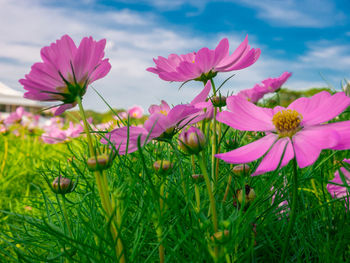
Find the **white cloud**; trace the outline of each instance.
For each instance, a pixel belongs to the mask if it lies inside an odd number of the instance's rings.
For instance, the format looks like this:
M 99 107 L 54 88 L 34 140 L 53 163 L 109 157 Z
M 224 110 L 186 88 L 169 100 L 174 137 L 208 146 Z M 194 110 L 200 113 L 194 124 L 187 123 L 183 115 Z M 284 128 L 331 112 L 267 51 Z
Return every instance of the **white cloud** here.
M 49 45 L 64 34 L 70 34 L 77 43 L 85 35 L 91 35 L 96 39 L 107 38 L 106 57 L 110 58 L 112 69 L 106 78 L 97 81 L 93 85 L 113 107 L 126 108 L 137 103 L 146 109 L 151 104 L 159 103 L 162 98 L 172 104 L 190 101 L 202 88 L 201 83 L 195 82 L 188 83 L 179 91 L 180 83 L 170 83 L 162 81 L 155 75 L 146 71 L 147 67 L 154 66 L 152 58 L 159 55 L 166 56 L 171 53 L 186 53 L 198 49 L 204 45 L 214 49 L 221 37 L 230 36 L 231 53 L 246 36 L 236 32 L 218 33 L 216 37 L 194 36 L 190 32 L 176 31 L 158 23 L 157 17 L 151 14 L 142 14 L 126 9 L 117 11 L 97 12 L 90 10 L 67 9 L 60 7 L 43 6 L 40 1 L 10 0 L 0 0 L 0 16 L 2 21 L 6 21 L 6 26 L 0 26 L 0 80 L 10 86 L 23 91 L 18 80 L 30 71 L 30 66 L 34 63 L 40 61 L 40 50 L 42 46 Z M 310 77 L 305 75 L 300 63 L 319 63 L 322 50 L 313 50 L 310 45 L 310 51 L 305 56 L 294 61 L 279 59 L 266 55 L 267 48 L 263 48 L 262 56 L 255 65 L 239 72 L 231 81 L 227 83 L 224 92 L 248 88 L 268 77 L 277 77 L 286 70 L 293 71 L 294 75 L 290 81 L 291 86 L 298 88 L 303 85 L 308 86 L 313 86 L 320 83 L 309 81 Z M 87 108 L 103 111 L 107 110 L 107 106 L 99 99 L 91 88 L 84 97 L 84 103 Z M 252 47 L 262 47 L 254 35 L 250 35 L 249 40 Z M 217 79 L 218 83 L 231 74 L 223 74 Z M 329 51 L 323 61 L 333 54 Z M 296 79 L 300 82 L 293 85 L 292 79 Z M 319 75 L 312 77 L 319 80 Z M 328 67 L 334 66 L 329 63 Z

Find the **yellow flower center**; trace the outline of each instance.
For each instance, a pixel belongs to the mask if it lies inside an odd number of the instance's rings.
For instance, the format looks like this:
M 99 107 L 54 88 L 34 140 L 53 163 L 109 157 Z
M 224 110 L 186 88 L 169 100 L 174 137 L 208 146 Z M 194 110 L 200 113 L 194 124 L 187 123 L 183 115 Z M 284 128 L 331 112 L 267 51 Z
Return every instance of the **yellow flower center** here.
M 282 110 L 273 115 L 272 121 L 276 128 L 277 132 L 279 135 L 279 137 L 291 137 L 297 132 L 301 129 L 300 124 L 302 120 L 302 115 L 295 110 L 288 109 L 286 110 Z
M 168 112 L 164 110 L 161 110 L 158 112 L 166 116 L 168 115 Z

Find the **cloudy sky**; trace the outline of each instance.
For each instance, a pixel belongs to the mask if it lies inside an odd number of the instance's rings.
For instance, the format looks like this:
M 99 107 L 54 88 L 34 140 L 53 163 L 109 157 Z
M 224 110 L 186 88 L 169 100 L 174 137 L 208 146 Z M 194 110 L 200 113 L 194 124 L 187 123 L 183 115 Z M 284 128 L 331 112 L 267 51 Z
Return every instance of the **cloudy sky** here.
M 236 92 L 241 89 L 249 88 L 267 77 L 276 77 L 288 70 L 294 74 L 286 84 L 286 88 L 303 89 L 330 85 L 336 88 L 340 88 L 340 81 L 345 78 L 350 79 L 350 2 L 346 0 L 267 0 L 263 1 L 257 0 L 125 0 L 61 0 L 0 0 L 0 81 L 17 90 L 24 91 L 17 81 L 30 71 L 30 66 L 34 63 L 40 61 L 40 49 L 66 34 L 70 35 L 78 45 L 83 36 L 92 36 L 97 40 L 107 38 L 106 57 L 110 58 L 112 69 L 105 79 L 96 81 L 93 85 L 114 108 L 126 108 L 138 104 L 146 108 L 151 104 L 159 103 L 162 98 L 172 104 L 190 101 L 201 89 L 201 83 L 191 82 L 179 90 L 180 83 L 169 83 L 161 80 L 155 75 L 146 71 L 146 68 L 154 65 L 152 59 L 160 55 L 167 56 L 171 53 L 181 54 L 195 51 L 205 46 L 213 50 L 223 36 L 229 39 L 232 53 L 248 33 L 250 46 L 261 48 L 261 56 L 255 65 L 238 72 L 226 85 L 225 91 Z M 108 108 L 96 95 L 93 90 L 89 89 L 84 99 L 85 107 L 104 112 Z M 219 82 L 231 75 L 222 75 L 215 81 Z

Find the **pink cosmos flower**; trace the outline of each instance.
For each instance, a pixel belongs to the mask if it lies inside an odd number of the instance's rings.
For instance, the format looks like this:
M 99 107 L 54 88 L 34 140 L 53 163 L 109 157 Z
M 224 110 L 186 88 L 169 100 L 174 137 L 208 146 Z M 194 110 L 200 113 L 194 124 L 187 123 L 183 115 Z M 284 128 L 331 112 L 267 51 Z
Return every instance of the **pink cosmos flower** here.
M 339 171 L 336 171 L 334 175 L 335 175 L 334 179 L 327 185 L 327 189 L 330 194 L 331 194 L 333 198 L 339 198 L 346 197 L 348 196 L 348 192 L 347 187 L 340 185 L 344 185 L 344 183 L 341 178 L 340 175 Z M 350 186 L 350 173 L 346 168 L 342 167 L 340 169 L 345 178 L 347 184 Z M 347 199 L 347 206 L 349 210 L 350 208 L 350 200 L 348 197 Z M 344 159 L 343 162 L 350 164 L 350 159 Z M 334 183 L 336 184 L 331 184 Z
M 257 169 L 253 175 L 259 175 L 276 169 L 281 161 L 280 167 L 284 167 L 295 156 L 299 167 L 303 168 L 314 163 L 323 149 L 345 149 L 350 146 L 349 143 L 342 142 L 342 138 L 350 137 L 349 121 L 341 122 L 334 124 L 323 124 L 338 115 L 350 105 L 350 98 L 346 96 L 343 92 L 332 95 L 327 92 L 323 91 L 310 98 L 300 98 L 291 103 L 287 108 L 279 106 L 272 109 L 259 107 L 248 101 L 237 96 L 232 96 L 227 99 L 227 106 L 229 111 L 225 111 L 218 114 L 217 120 L 239 130 L 265 132 L 266 136 L 249 144 L 229 152 L 217 154 L 216 157 L 230 163 L 238 164 L 251 162 L 265 155 Z
M 162 79 L 168 81 L 180 81 L 197 80 L 205 82 L 209 79 L 215 77 L 218 72 L 226 72 L 243 69 L 250 66 L 256 62 L 259 57 L 261 52 L 259 48 L 255 49 L 250 47 L 248 44 L 248 35 L 245 39 L 231 55 L 229 53 L 229 43 L 227 38 L 222 39 L 218 45 L 213 51 L 205 47 L 196 52 L 189 53 L 184 55 L 171 54 L 166 58 L 159 56 L 158 59 L 154 59 L 156 67 L 147 68 L 147 70 L 158 75 Z
M 267 92 L 265 88 L 262 86 L 258 84 L 256 84 L 253 88 L 240 91 L 237 95 L 238 96 L 244 98 L 249 101 L 253 103 L 255 103 L 259 101 Z
M 129 109 L 128 109 L 127 113 L 130 117 L 131 118 L 138 119 L 142 118 L 143 114 L 144 111 L 142 107 L 138 106 L 134 106 Z
M 284 72 L 280 77 L 274 78 L 269 78 L 262 81 L 264 88 L 270 92 L 274 92 L 280 89 L 285 82 L 291 77 L 292 73 L 288 72 Z
M 191 105 L 178 105 L 166 112 L 154 112 L 145 123 L 143 127 L 134 126 L 117 128 L 109 133 L 106 137 L 114 144 L 120 155 L 126 154 L 126 152 L 131 153 L 137 150 L 138 137 L 141 136 L 141 145 L 148 144 L 151 140 L 156 139 L 162 140 L 171 138 L 176 133 L 184 127 L 195 122 L 192 116 L 200 110 Z M 102 143 L 108 144 L 108 140 L 102 139 Z M 166 102 L 162 101 L 163 105 L 170 108 Z M 151 108 L 155 108 L 154 105 L 149 108 L 152 112 Z
M 282 86 L 288 79 L 292 74 L 293 73 L 288 72 L 284 72 L 280 77 L 274 78 L 269 78 L 262 81 L 262 84 L 256 84 L 253 88 L 240 91 L 237 95 L 238 96 L 245 98 L 249 101 L 255 103 L 259 101 L 265 94 L 274 92 L 280 89 Z
M 12 112 L 4 121 L 5 124 L 8 125 L 16 123 L 20 123 L 25 114 L 25 111 L 23 107 L 19 107 L 15 110 L 17 111 Z
M 103 59 L 106 40 L 95 41 L 90 37 L 83 38 L 78 48 L 73 41 L 68 35 L 64 35 L 63 37 L 50 45 L 41 49 L 41 57 L 44 62 L 35 63 L 32 67 L 30 73 L 26 75 L 24 79 L 18 80 L 27 91 L 24 95 L 25 98 L 42 101 L 60 101 L 62 102 L 53 114 L 57 115 L 61 114 L 66 110 L 74 107 L 77 103 L 77 97 L 82 97 L 85 93 L 88 85 L 96 80 L 104 77 L 110 70 L 111 66 L 107 59 Z

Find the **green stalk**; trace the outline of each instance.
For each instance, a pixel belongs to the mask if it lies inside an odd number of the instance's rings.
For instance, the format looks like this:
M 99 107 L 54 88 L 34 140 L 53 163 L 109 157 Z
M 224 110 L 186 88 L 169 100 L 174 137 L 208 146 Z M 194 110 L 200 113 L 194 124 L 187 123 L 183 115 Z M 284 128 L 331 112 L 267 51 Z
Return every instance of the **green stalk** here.
M 298 190 L 297 182 L 298 184 L 297 177 L 297 165 L 296 158 L 294 158 L 293 161 L 294 172 L 293 175 L 293 180 L 292 199 L 292 205 L 290 213 L 290 219 L 287 230 L 286 235 L 286 239 L 283 246 L 281 261 L 279 262 L 285 262 L 286 257 L 287 253 L 287 248 L 289 244 L 290 236 L 294 226 L 296 218 L 296 213 L 297 197 L 297 188 Z
M 211 166 L 211 176 L 214 182 L 214 189 L 216 189 L 216 183 L 217 185 L 216 176 L 216 164 L 215 160 L 216 148 L 216 141 L 217 123 L 216 117 L 217 115 L 217 107 L 214 106 L 213 125 L 212 144 Z M 213 96 L 216 96 L 216 93 L 215 84 L 212 78 L 211 81 L 211 82 L 213 90 Z
M 4 174 L 3 173 L 7 159 L 8 153 L 8 140 L 6 136 L 2 136 L 4 137 L 4 154 L 1 167 L 0 175 L 3 177 L 4 177 Z
M 215 197 L 214 197 L 210 181 L 206 166 L 203 158 L 199 153 L 197 156 L 202 173 L 205 180 L 206 185 L 209 197 L 210 203 L 211 212 L 212 220 L 213 225 L 214 233 L 218 232 L 218 221 L 217 217 L 216 204 Z M 215 255 L 215 261 L 218 259 L 219 255 L 219 251 L 217 246 L 215 245 L 214 249 Z
M 63 207 L 63 214 L 66 224 L 68 230 L 71 237 L 73 237 L 72 231 L 70 225 L 68 218 L 68 212 L 67 214 L 66 203 L 64 195 L 62 198 L 63 202 L 62 209 Z
M 117 239 L 115 250 L 120 263 L 125 263 L 125 256 L 124 256 L 122 243 L 118 237 L 118 232 L 115 225 L 116 220 L 114 215 L 112 215 L 113 211 L 112 204 L 109 195 L 109 191 L 106 176 L 100 171 L 95 171 L 94 173 L 98 190 L 100 197 L 102 206 L 106 214 L 106 220 L 109 221 L 111 216 L 113 216 L 113 220 L 114 222 L 110 224 L 110 231 L 112 236 L 115 241 Z M 77 96 L 77 101 L 79 108 L 80 114 L 83 120 L 85 133 L 86 133 L 87 137 L 89 152 L 89 157 L 94 157 L 97 159 L 93 146 L 92 140 L 89 127 L 83 106 L 81 97 Z

